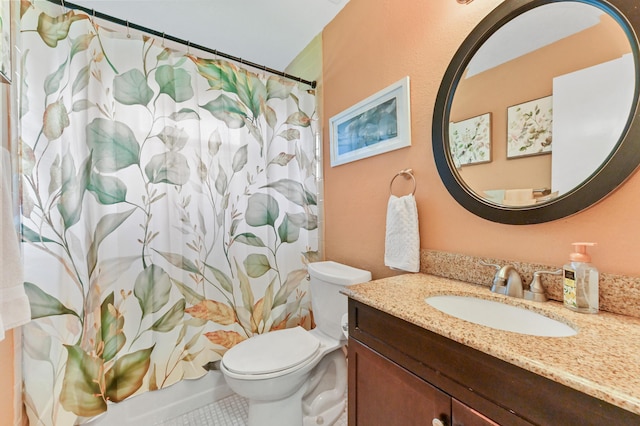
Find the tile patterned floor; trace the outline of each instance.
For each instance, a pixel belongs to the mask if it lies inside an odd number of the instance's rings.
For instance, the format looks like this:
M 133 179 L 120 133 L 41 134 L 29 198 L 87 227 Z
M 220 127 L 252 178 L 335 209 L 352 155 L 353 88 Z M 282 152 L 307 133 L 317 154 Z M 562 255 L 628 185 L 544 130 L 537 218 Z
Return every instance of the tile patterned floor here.
M 154 426 L 247 426 L 247 421 L 248 404 L 246 399 L 236 395 L 233 395 L 175 418 L 158 423 Z M 346 412 L 344 413 L 333 426 L 347 426 Z

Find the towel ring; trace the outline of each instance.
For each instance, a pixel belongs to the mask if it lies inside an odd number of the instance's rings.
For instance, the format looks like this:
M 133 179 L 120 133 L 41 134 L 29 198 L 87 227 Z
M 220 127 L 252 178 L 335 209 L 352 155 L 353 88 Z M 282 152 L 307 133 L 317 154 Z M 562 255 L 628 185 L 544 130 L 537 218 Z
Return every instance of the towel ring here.
M 413 181 L 413 189 L 410 195 L 414 195 L 416 190 L 417 185 L 415 177 L 413 174 L 413 171 L 410 167 L 409 169 L 405 169 L 398 172 L 392 179 L 390 183 L 390 195 L 393 195 L 392 189 L 393 183 L 398 176 L 402 176 L 406 179 L 412 179 Z

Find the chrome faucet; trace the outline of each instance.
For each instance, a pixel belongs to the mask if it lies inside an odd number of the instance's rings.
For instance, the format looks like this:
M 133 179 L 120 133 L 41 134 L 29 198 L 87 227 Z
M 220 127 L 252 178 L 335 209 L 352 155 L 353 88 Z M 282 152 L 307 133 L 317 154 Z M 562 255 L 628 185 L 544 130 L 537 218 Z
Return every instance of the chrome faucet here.
M 513 297 L 520 298 L 524 298 L 524 291 L 522 281 L 520 275 L 513 265 L 508 265 L 502 266 L 495 264 L 491 264 L 481 261 L 480 263 L 485 266 L 492 266 L 496 268 L 496 271 L 491 288 L 492 292 L 498 293 Z
M 540 274 L 561 275 L 562 269 L 554 271 L 538 271 L 534 272 L 532 281 L 525 291 L 521 276 L 513 265 L 508 265 L 502 266 L 485 262 L 481 260 L 480 264 L 484 266 L 490 266 L 495 267 L 496 271 L 491 288 L 492 292 L 503 294 L 508 296 L 541 302 L 544 302 L 548 300 L 541 282 Z
M 521 278 L 517 270 L 511 265 L 506 265 L 499 269 L 494 278 L 493 286 L 496 290 L 491 290 L 513 297 L 520 298 L 524 298 L 523 286 Z M 502 291 L 503 287 L 505 291 Z

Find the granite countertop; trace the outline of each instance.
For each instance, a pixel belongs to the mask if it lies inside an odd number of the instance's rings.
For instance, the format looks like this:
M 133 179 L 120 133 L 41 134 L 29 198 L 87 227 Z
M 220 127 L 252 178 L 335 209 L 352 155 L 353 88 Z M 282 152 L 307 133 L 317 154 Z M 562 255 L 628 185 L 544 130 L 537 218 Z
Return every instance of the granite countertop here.
M 353 299 L 485 353 L 640 415 L 640 319 L 600 311 L 597 315 L 576 313 L 563 307 L 561 303 L 552 301 L 542 303 L 513 298 L 490 292 L 490 288 L 425 274 L 407 274 L 350 286 L 344 292 Z M 430 296 L 444 294 L 474 296 L 524 307 L 565 323 L 579 331 L 574 337 L 539 337 L 498 330 L 462 320 L 446 314 L 427 304 L 424 299 Z

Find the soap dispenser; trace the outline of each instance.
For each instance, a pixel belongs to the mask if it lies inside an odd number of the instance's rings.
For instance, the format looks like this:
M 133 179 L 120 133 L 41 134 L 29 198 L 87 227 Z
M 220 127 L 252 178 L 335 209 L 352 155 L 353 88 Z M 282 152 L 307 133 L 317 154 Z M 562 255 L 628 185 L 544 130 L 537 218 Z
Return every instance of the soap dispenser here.
M 591 259 L 586 250 L 587 246 L 594 246 L 594 243 L 579 242 L 581 243 L 573 243 L 574 251 L 569 255 L 570 262 L 563 266 L 563 288 L 564 306 L 575 311 L 585 313 L 597 313 L 599 308 L 599 273 L 596 267 L 591 264 Z

